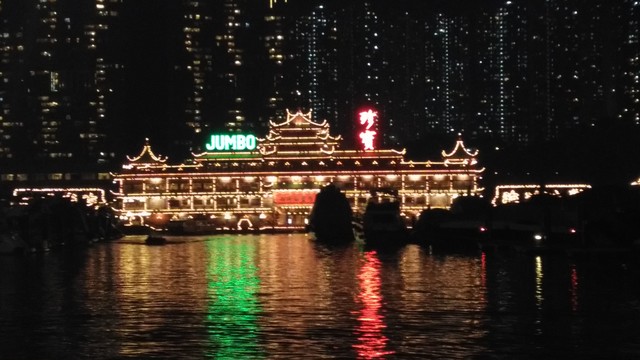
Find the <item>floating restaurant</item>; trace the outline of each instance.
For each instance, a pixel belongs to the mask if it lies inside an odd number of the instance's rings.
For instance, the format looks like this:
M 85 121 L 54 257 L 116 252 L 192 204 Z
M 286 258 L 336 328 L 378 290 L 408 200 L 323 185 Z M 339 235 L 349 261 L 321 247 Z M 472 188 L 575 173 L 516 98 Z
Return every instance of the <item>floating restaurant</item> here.
M 178 164 L 170 164 L 166 157 L 155 155 L 148 140 L 139 155 L 128 159 L 121 172 L 113 175 L 118 187 L 116 206 L 130 222 L 163 228 L 181 223 L 185 231 L 202 232 L 222 230 L 299 230 L 305 227 L 316 195 L 324 185 L 332 183 L 341 189 L 354 209 L 367 204 L 373 189 L 388 188 L 397 190 L 402 212 L 408 223 L 413 222 L 424 208 L 448 208 L 455 197 L 479 195 L 481 191 L 478 181 L 484 169 L 477 166 L 477 151 L 467 150 L 460 138 L 450 152 L 442 151 L 441 160 L 420 162 L 405 159 L 406 150 L 377 149 L 373 140 L 376 134 L 374 124 L 376 113 L 369 111 L 360 114 L 362 149 L 348 150 L 340 148 L 342 136 L 331 136 L 328 122 L 313 122 L 311 112 L 287 112 L 287 118 L 280 123 L 270 122 L 269 132 L 263 139 L 251 134 L 214 134 L 205 146 L 206 151 Z

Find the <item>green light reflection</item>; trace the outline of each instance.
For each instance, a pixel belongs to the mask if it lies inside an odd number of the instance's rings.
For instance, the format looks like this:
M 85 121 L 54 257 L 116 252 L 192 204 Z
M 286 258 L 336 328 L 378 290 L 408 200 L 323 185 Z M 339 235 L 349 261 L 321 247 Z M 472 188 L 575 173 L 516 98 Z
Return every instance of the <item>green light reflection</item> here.
M 207 243 L 208 260 L 207 265 L 207 277 L 208 313 L 205 321 L 211 346 L 211 350 L 207 353 L 208 357 L 218 359 L 263 358 L 262 352 L 258 343 L 259 332 L 258 319 L 261 309 L 256 295 L 259 290 L 260 283 L 255 262 L 256 245 L 251 238 L 237 237 L 227 237 L 223 238 L 212 238 Z

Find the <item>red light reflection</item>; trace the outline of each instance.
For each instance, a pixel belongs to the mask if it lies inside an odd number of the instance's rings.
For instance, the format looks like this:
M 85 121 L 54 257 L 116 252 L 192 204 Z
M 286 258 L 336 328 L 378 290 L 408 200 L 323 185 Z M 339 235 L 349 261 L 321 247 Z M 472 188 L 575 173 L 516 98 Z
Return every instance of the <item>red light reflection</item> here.
M 572 312 L 573 310 L 574 312 L 578 310 L 578 273 L 575 265 L 572 265 L 571 268 L 570 279 L 571 277 L 571 290 L 570 292 Z
M 483 251 L 481 255 L 481 283 L 482 287 L 486 289 L 487 275 L 486 277 L 487 271 L 487 265 L 486 252 Z
M 363 306 L 358 318 L 359 325 L 356 331 L 359 343 L 352 346 L 358 351 L 358 357 L 364 359 L 376 359 L 395 352 L 384 350 L 388 339 L 382 332 L 386 326 L 383 320 L 384 318 L 379 312 L 381 307 L 382 299 L 380 291 L 381 284 L 380 277 L 380 262 L 375 251 L 364 252 L 365 261 L 358 276 L 360 283 L 360 292 L 357 297 L 361 302 Z

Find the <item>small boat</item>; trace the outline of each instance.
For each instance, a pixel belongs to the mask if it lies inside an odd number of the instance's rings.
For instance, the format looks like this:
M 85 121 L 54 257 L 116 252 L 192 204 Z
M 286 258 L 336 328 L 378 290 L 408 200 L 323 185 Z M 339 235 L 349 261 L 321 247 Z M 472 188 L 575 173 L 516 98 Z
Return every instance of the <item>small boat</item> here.
M 434 250 L 457 251 L 476 251 L 488 239 L 488 223 L 490 216 L 490 203 L 482 198 L 470 196 L 463 196 L 454 199 L 450 209 L 430 208 L 422 211 L 414 227 L 412 236 L 416 242 L 430 247 Z
M 147 226 L 148 225 L 132 224 L 122 224 L 118 227 L 118 231 L 125 235 L 149 235 L 152 231 L 151 227 Z
M 354 241 L 354 236 L 352 228 L 352 210 L 346 197 L 334 184 L 329 184 L 321 189 L 317 195 L 309 217 L 309 224 L 308 229 L 311 236 L 317 241 L 329 244 L 345 244 Z
M 397 190 L 383 188 L 371 190 L 371 196 L 364 210 L 358 211 L 354 217 L 353 224 L 354 232 L 358 238 L 362 238 L 366 245 L 376 247 L 392 247 L 405 245 L 408 240 L 408 228 L 401 214 Z
M 145 240 L 145 244 L 148 245 L 162 245 L 166 244 L 167 241 L 165 237 L 154 235 L 148 235 L 146 239 Z

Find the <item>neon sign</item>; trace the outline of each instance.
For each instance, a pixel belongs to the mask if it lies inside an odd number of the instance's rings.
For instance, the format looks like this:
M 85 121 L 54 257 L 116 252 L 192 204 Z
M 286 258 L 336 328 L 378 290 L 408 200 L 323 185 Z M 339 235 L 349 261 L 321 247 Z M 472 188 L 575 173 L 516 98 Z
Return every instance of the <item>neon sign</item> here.
M 371 130 L 375 123 L 375 119 L 378 117 L 377 112 L 370 110 L 364 111 L 359 113 L 359 121 L 360 125 L 363 125 L 359 134 L 360 141 L 363 144 L 364 150 L 374 150 L 374 138 L 377 133 L 373 130 Z
M 273 193 L 274 199 L 274 203 L 277 205 L 312 205 L 318 192 L 316 191 L 306 191 L 279 191 Z
M 208 151 L 231 151 L 254 150 L 256 147 L 257 141 L 255 135 L 247 135 L 237 134 L 229 135 L 215 134 L 211 136 L 210 143 L 206 143 L 205 146 Z

